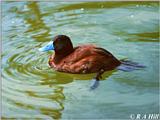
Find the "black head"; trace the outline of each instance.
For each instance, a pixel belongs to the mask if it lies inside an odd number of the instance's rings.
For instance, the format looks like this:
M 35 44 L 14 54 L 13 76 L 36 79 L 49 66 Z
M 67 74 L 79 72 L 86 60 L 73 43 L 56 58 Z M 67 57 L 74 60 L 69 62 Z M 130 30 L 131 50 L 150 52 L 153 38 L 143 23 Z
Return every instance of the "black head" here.
M 54 49 L 56 54 L 61 54 L 65 55 L 73 51 L 73 46 L 71 41 L 69 37 L 65 35 L 58 35 L 54 37 L 53 42 Z

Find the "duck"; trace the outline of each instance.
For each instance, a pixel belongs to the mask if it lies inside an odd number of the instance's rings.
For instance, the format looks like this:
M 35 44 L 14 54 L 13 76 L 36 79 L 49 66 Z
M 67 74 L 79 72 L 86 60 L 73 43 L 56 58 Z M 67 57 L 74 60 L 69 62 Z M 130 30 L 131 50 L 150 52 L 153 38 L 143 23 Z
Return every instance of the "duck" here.
M 92 85 L 91 84 L 91 88 L 96 88 L 98 85 L 99 80 L 102 78 L 102 74 L 106 71 L 110 71 L 113 70 L 122 64 L 123 63 L 119 60 L 111 53 L 105 49 L 101 47 L 97 47 L 96 45 L 90 44 L 80 45 L 75 47 L 74 48 L 71 40 L 69 36 L 63 35 L 56 35 L 53 39 L 52 41 L 51 41 L 46 45 L 40 48 L 39 47 L 39 51 L 44 52 L 52 50 L 55 52 L 49 57 L 49 59 L 48 63 L 50 67 L 57 71 L 62 72 L 74 74 L 83 74 L 96 73 L 96 76 L 94 77 L 94 81 Z

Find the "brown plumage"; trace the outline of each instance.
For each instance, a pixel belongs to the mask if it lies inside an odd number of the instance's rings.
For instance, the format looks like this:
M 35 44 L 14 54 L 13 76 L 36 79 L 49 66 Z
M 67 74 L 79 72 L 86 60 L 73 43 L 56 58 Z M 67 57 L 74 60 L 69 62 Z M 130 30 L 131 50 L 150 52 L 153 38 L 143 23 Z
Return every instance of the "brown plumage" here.
M 53 41 L 53 44 L 55 48 L 55 53 L 50 57 L 49 61 L 49 65 L 53 68 L 58 71 L 72 73 L 77 74 L 96 73 L 100 72 L 101 70 L 106 71 L 115 69 L 115 68 L 121 64 L 122 63 L 111 54 L 111 53 L 104 49 L 93 45 L 83 45 L 73 48 L 70 38 L 64 35 L 59 35 L 55 37 Z

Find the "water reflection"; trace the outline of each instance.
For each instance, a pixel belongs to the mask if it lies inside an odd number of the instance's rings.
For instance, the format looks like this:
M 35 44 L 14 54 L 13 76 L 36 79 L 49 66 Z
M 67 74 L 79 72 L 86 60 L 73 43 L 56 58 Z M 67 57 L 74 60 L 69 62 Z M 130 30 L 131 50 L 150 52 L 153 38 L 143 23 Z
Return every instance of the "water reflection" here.
M 54 119 L 60 119 L 61 117 L 62 112 L 64 108 L 63 102 L 65 99 L 65 97 L 63 93 L 63 87 L 59 86 L 55 86 L 49 89 L 53 89 L 52 92 L 48 92 L 44 93 L 41 91 L 46 91 L 47 86 L 41 87 L 43 86 L 38 84 L 40 79 L 47 79 L 47 80 L 52 78 L 52 81 L 54 81 L 54 73 L 47 73 L 49 72 L 48 68 L 45 64 L 47 60 L 45 55 L 37 56 L 38 57 L 35 56 L 36 52 L 33 52 L 33 47 L 34 47 L 32 43 L 32 47 L 29 47 L 30 43 L 27 43 L 28 46 L 25 50 L 24 47 L 20 48 L 14 52 L 13 52 L 9 58 L 4 58 L 8 61 L 3 61 L 8 65 L 3 68 L 3 82 L 5 85 L 3 86 L 3 90 L 5 94 L 8 94 L 8 96 L 3 96 L 3 103 L 5 106 L 6 102 L 6 100 L 9 105 L 12 105 L 16 110 L 29 111 L 39 111 L 39 113 L 44 115 L 49 116 Z M 35 40 L 38 42 L 46 41 L 50 40 L 50 36 L 49 31 L 50 33 L 50 28 L 44 23 L 43 19 L 43 15 L 40 11 L 39 6 L 37 2 L 27 2 L 26 6 L 25 4 L 26 9 L 25 10 L 19 9 L 14 10 L 16 11 L 8 11 L 11 12 L 16 12 L 17 16 L 24 18 L 25 22 L 25 24 L 29 25 L 26 30 L 22 35 L 26 35 L 30 36 Z M 4 119 L 16 118 L 16 116 L 12 114 L 11 115 L 5 111 L 4 112 L 3 120 Z M 25 116 L 21 118 L 27 119 L 28 117 L 27 115 L 23 115 Z M 18 48 L 14 47 L 11 49 L 14 50 Z M 41 67 L 44 69 L 39 69 L 37 68 Z M 21 39 L 21 41 L 25 40 L 27 39 Z M 26 44 L 23 42 L 21 42 L 21 44 Z M 16 28 L 19 25 L 15 25 Z M 31 112 L 26 112 L 26 114 L 29 113 Z M 37 119 L 34 116 L 33 118 Z M 25 114 L 25 112 L 24 113 L 21 114 Z M 11 84 L 6 84 L 9 83 Z M 39 102 L 34 102 L 37 101 Z
M 133 33 L 119 32 L 115 32 L 115 35 L 122 36 L 122 37 L 125 36 L 125 40 L 129 42 L 159 42 L 159 32 L 157 31 L 153 32 L 145 32 Z
M 91 74 L 72 74 L 57 72 L 55 71 L 53 76 L 50 78 L 47 77 L 43 79 L 41 79 L 41 85 L 49 85 L 51 87 L 58 84 L 67 84 L 73 82 L 75 80 L 82 80 L 80 81 L 87 80 L 92 80 L 95 75 L 96 75 L 95 73 Z M 106 80 L 112 75 L 115 73 L 116 73 L 117 70 L 111 70 L 113 71 L 108 71 L 103 74 L 102 76 L 102 80 Z
M 8 6 L 9 11 L 6 10 L 3 14 L 5 31 L 3 44 L 2 69 L 2 95 L 3 108 L 2 119 L 23 119 L 22 116 L 26 119 L 55 119 L 76 118 L 82 118 L 78 115 L 84 110 L 84 115 L 87 119 L 92 117 L 96 118 L 107 118 L 106 114 L 111 115 L 110 118 L 118 117 L 123 115 L 127 116 L 122 107 L 124 107 L 126 111 L 133 112 L 132 108 L 137 102 L 136 111 L 153 112 L 151 103 L 158 105 L 153 99 L 158 92 L 158 77 L 157 73 L 158 69 L 158 62 L 153 60 L 158 58 L 158 47 L 154 47 L 159 38 L 159 31 L 155 30 L 153 24 L 156 26 L 158 18 L 153 19 L 152 13 L 158 14 L 158 3 L 154 2 L 88 2 L 82 3 L 72 2 L 71 4 L 58 2 L 43 3 L 42 2 L 10 2 L 6 3 L 4 10 Z M 72 37 L 76 38 L 74 42 L 79 44 L 79 40 L 83 43 L 95 43 L 101 45 L 109 50 L 113 51 L 116 56 L 125 57 L 139 61 L 150 67 L 150 71 L 144 71 L 143 76 L 141 71 L 134 72 L 124 75 L 125 73 L 114 71 L 107 72 L 103 75 L 102 84 L 98 87 L 102 87 L 94 91 L 95 92 L 86 91 L 87 87 L 85 83 L 88 83 L 88 91 L 89 89 L 90 81 L 84 81 L 87 80 L 91 80 L 95 74 L 84 75 L 80 75 L 56 72 L 50 68 L 47 64 L 49 53 L 41 54 L 37 51 L 39 44 L 43 44 L 45 41 L 49 41 L 51 36 L 50 33 L 51 29 L 50 26 L 57 26 L 52 31 L 64 32 L 67 31 Z M 135 15 L 140 12 L 142 16 L 147 14 L 146 20 L 149 22 L 142 22 L 139 23 L 142 27 L 146 25 L 153 29 L 144 29 L 138 31 L 139 27 L 134 24 L 130 17 L 131 14 Z M 123 46 L 140 48 L 134 54 L 133 48 L 130 53 Z M 147 92 L 147 96 L 139 96 L 133 91 L 129 89 L 133 89 L 145 95 Z M 119 39 L 117 42 L 117 36 L 124 37 L 125 40 Z M 141 42 L 142 46 L 137 46 L 135 42 Z M 138 97 L 142 101 L 133 102 L 133 100 L 137 100 Z M 144 108 L 142 100 L 146 102 L 145 106 Z M 121 107 L 117 107 L 118 103 L 121 103 Z M 139 17 L 140 20 L 143 21 L 144 18 Z M 13 25 L 12 21 L 17 21 Z M 116 30 L 121 32 L 116 34 Z M 8 23 L 11 27 L 7 27 Z M 135 26 L 131 29 L 131 25 Z M 146 89 L 146 93 L 142 90 Z M 154 111 L 158 111 L 157 107 Z M 146 50 L 146 43 L 148 41 Z M 150 92 L 152 89 L 154 93 Z M 149 97 L 152 99 L 145 99 Z M 11 49 L 5 49 L 9 47 Z M 148 62 L 150 59 L 151 63 Z
M 142 2 L 128 1 L 123 2 L 119 1 L 115 2 L 106 1 L 102 1 L 100 2 L 88 2 L 73 4 L 63 6 L 56 9 L 56 12 L 63 11 L 61 10 L 66 11 L 70 10 L 83 9 L 81 8 L 86 9 L 99 9 L 103 8 L 101 9 L 106 8 L 110 9 L 113 8 L 118 8 L 127 6 L 140 5 L 152 5 L 152 6 L 156 3 L 157 5 L 157 3 L 153 1 L 154 2 L 146 2 L 148 1 L 144 2 L 146 1 Z
M 128 35 L 131 36 L 129 40 L 128 38 L 127 41 L 134 42 L 159 42 L 159 32 L 158 31 L 156 32 L 151 32 L 137 33 L 133 33 Z
M 24 119 L 30 118 L 31 119 L 39 119 L 37 118 L 43 119 L 40 117 L 35 117 L 31 115 L 30 111 L 38 111 L 43 115 L 47 116 L 47 118 L 60 119 L 62 114 L 62 112 L 64 109 L 64 103 L 65 97 L 63 93 L 63 87 L 59 86 L 55 86 L 53 91 L 51 92 L 45 92 L 39 91 L 39 92 L 32 90 L 20 91 L 18 91 L 22 93 L 19 95 L 19 98 L 21 99 L 18 100 L 7 98 L 6 99 L 4 95 L 3 97 L 3 101 L 4 99 L 5 98 L 8 103 L 13 106 L 16 106 L 16 109 L 19 110 L 26 111 L 26 113 L 21 113 L 25 115 L 21 117 L 19 115 L 19 118 Z M 27 116 L 27 113 L 30 113 L 31 117 Z M 21 98 L 20 97 L 24 96 L 22 94 L 26 94 L 24 95 L 27 97 Z M 9 119 L 10 119 L 11 117 L 7 118 L 8 117 L 3 116 L 4 118 Z M 12 119 L 13 118 L 17 119 L 16 116 L 12 115 L 13 116 Z M 26 101 L 27 99 L 27 103 Z M 36 100 L 36 104 L 35 102 Z
M 38 3 L 36 2 L 28 2 L 26 5 L 28 9 L 26 10 L 28 11 L 23 12 L 19 12 L 20 14 L 24 14 L 25 16 L 24 18 L 27 24 L 29 24 L 28 30 L 24 33 L 27 33 L 32 34 L 32 38 L 33 38 L 37 41 L 39 42 L 48 41 L 50 40 L 50 33 L 49 35 L 50 31 L 50 28 L 44 23 L 43 19 L 43 15 L 40 10 L 39 7 Z
M 62 110 L 63 112 L 64 107 L 63 103 L 65 99 L 65 97 L 63 93 L 63 87 L 57 86 L 56 88 L 55 86 L 54 92 L 48 95 L 44 94 L 43 96 L 43 93 L 39 93 L 39 94 L 33 91 L 26 91 L 26 94 L 31 97 L 39 98 L 43 98 L 51 100 L 53 102 L 55 102 L 59 104 L 58 108 L 54 108 L 48 107 L 49 108 L 45 107 L 40 107 L 38 108 L 41 113 L 45 115 L 47 115 L 54 119 L 60 119 L 61 117 L 62 112 L 61 114 Z

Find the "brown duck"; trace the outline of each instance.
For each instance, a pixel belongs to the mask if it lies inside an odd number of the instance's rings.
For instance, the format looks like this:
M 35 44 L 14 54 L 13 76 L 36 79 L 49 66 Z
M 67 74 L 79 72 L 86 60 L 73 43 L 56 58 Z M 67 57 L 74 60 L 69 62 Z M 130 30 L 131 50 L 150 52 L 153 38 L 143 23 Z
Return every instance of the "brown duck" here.
M 53 41 L 50 42 L 45 46 L 39 49 L 41 51 L 46 51 L 53 50 L 55 51 L 53 55 L 49 58 L 49 65 L 56 70 L 61 72 L 65 72 L 69 73 L 78 74 L 97 73 L 95 77 L 95 80 L 91 88 L 96 88 L 98 84 L 99 79 L 100 79 L 102 74 L 106 71 L 109 71 L 114 69 L 121 65 L 123 62 L 123 65 L 132 66 L 133 66 L 133 62 L 129 62 L 121 61 L 119 60 L 115 57 L 109 52 L 106 49 L 94 46 L 95 45 L 83 45 L 75 47 L 73 47 L 73 45 L 69 37 L 65 35 L 58 35 L 54 37 Z

